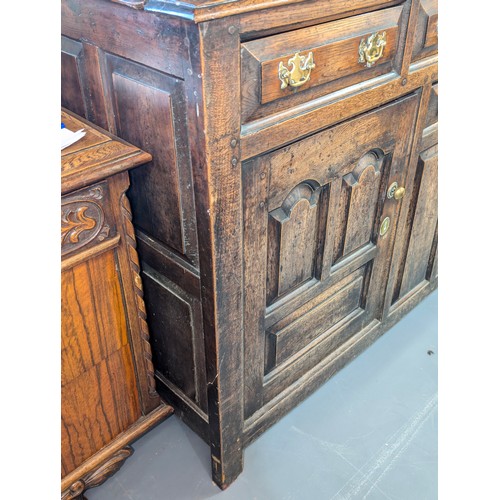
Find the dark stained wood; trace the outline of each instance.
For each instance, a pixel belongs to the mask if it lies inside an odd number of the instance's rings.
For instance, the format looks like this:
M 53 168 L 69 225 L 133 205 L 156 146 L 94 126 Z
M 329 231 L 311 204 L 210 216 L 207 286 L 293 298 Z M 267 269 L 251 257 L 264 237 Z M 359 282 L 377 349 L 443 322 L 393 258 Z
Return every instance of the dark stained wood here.
M 384 203 L 389 180 L 397 177 L 405 167 L 418 98 L 414 95 L 322 132 L 265 156 L 244 164 L 244 223 L 243 246 L 249 249 L 245 253 L 245 345 L 252 345 L 253 355 L 245 362 L 246 391 L 245 406 L 246 418 L 277 395 L 365 325 L 382 318 L 381 290 L 385 287 L 399 207 Z M 321 260 L 324 246 L 318 244 L 318 234 L 325 234 L 325 227 L 318 224 L 319 217 L 315 214 L 327 208 L 319 206 L 319 188 L 332 182 L 331 195 L 345 188 L 348 195 L 333 200 L 323 196 L 321 203 L 336 203 L 333 221 L 339 227 L 329 237 L 341 236 L 342 250 L 330 270 L 334 277 L 324 276 L 330 288 L 335 288 L 341 280 L 352 280 L 360 275 L 342 274 L 342 267 L 346 266 L 352 274 L 363 268 L 363 279 L 357 285 L 357 297 L 344 298 L 348 304 L 357 300 L 357 305 L 344 309 L 345 315 L 335 316 L 326 312 L 332 300 L 319 274 L 313 274 L 317 260 Z M 280 315 L 279 326 L 270 325 L 263 328 L 270 305 L 275 318 L 278 308 L 285 308 L 289 293 L 294 306 L 286 308 L 292 319 L 298 307 L 301 312 L 301 321 L 293 320 L 302 340 L 284 349 L 285 353 L 304 349 L 301 356 L 291 359 L 271 373 L 264 373 L 273 366 L 266 358 L 287 359 L 287 354 L 281 355 L 276 338 L 278 331 L 291 328 L 286 316 Z M 386 216 L 392 219 L 390 232 L 383 237 L 379 237 L 379 225 Z M 364 267 L 352 269 L 348 257 L 356 252 Z M 277 230 L 277 217 L 286 220 L 286 229 Z M 289 209 L 301 206 L 301 211 L 294 217 Z M 264 179 L 256 184 L 248 181 L 257 176 Z M 267 301 L 263 300 L 262 290 L 267 288 Z M 321 295 L 324 303 L 317 303 L 316 295 Z M 261 272 L 260 268 L 268 269 L 267 277 Z M 372 253 L 372 246 L 377 246 L 378 253 Z M 305 345 L 301 344 L 306 339 L 311 341 Z M 349 316 L 359 306 L 359 311 Z M 273 305 L 270 299 L 278 299 Z M 322 314 L 324 319 L 317 324 Z
M 211 448 L 213 481 L 225 489 L 241 472 L 244 447 L 339 369 L 353 359 L 437 286 L 437 233 L 434 149 L 437 139 L 437 24 L 432 20 L 435 0 L 195 0 L 189 3 L 166 0 L 89 0 L 63 0 L 64 71 L 68 82 L 62 93 L 114 132 L 152 154 L 152 162 L 132 172 L 130 193 L 149 315 L 158 390 Z M 279 62 L 311 50 L 316 64 L 309 83 L 292 91 L 280 88 L 277 72 Z M 385 30 L 389 40 L 384 58 L 369 69 L 358 63 L 359 40 L 378 30 Z M 120 223 L 116 222 L 116 234 L 96 245 L 86 257 L 118 251 Z M 401 201 L 387 197 L 388 188 L 394 181 L 408 190 Z M 389 232 L 380 236 L 380 224 L 390 217 Z M 118 211 L 108 215 L 118 222 Z M 71 252 L 66 261 L 75 266 Z
M 152 330 L 151 342 L 154 354 L 153 359 L 155 367 L 177 386 L 185 395 L 199 404 L 196 392 L 196 368 L 194 355 L 193 328 L 194 324 L 193 311 L 194 304 L 186 293 L 172 283 L 162 283 L 164 277 L 145 266 L 143 278 L 146 293 L 145 297 L 147 302 L 151 301 L 153 295 L 158 295 L 157 300 L 166 305 L 156 312 L 149 320 Z M 173 338 L 169 337 L 168 332 L 173 329 L 180 329 L 182 334 Z
M 337 32 L 338 39 L 332 43 L 341 44 L 347 49 L 342 55 L 343 64 L 339 64 L 339 55 L 336 49 L 329 59 L 323 58 L 320 65 L 315 68 L 311 74 L 313 84 L 309 83 L 295 89 L 279 89 L 280 98 L 262 105 L 260 99 L 260 87 L 262 78 L 260 64 L 250 52 L 244 48 L 242 52 L 242 71 L 244 75 L 242 86 L 242 121 L 254 129 L 259 127 L 260 123 L 275 119 L 282 122 L 280 116 L 298 111 L 302 106 L 313 105 L 316 100 L 339 92 L 343 98 L 355 89 L 359 92 L 360 88 L 355 84 L 362 85 L 364 89 L 380 85 L 380 78 L 393 79 L 399 72 L 402 64 L 410 4 L 408 2 L 395 9 L 387 9 L 378 13 L 371 13 L 344 19 L 346 14 L 332 17 L 342 21 L 326 23 L 326 26 L 338 27 L 348 31 L 353 29 L 364 30 L 369 34 L 374 33 L 368 29 L 370 25 L 385 19 L 389 24 L 395 13 L 399 12 L 396 25 L 398 35 L 389 48 L 395 53 L 390 61 L 384 57 L 370 68 L 364 66 L 358 62 L 359 57 L 358 53 L 360 38 L 349 41 L 342 40 L 342 36 Z M 320 85 L 314 84 L 314 71 L 325 75 L 325 67 L 337 66 Z M 254 43 L 261 43 L 265 46 L 267 40 L 281 37 L 277 35 L 273 37 L 264 37 L 247 43 L 251 46 Z M 318 30 L 317 21 L 307 30 L 295 30 L 291 35 L 304 32 Z M 279 60 L 275 63 L 275 69 L 271 69 L 271 83 L 278 80 L 276 79 Z M 289 47 L 283 49 L 283 54 L 278 53 L 277 57 L 290 52 Z M 249 20 L 245 19 L 245 28 Z M 328 49 L 328 45 L 321 49 L 322 50 Z
M 353 312 L 360 308 L 363 286 L 364 273 L 362 269 L 348 276 L 334 286 L 334 293 L 331 288 L 293 313 L 293 318 L 287 318 L 279 324 L 275 324 L 267 332 L 269 342 L 272 346 L 273 359 L 266 360 L 265 364 L 267 368 L 266 375 L 294 354 L 299 352 L 329 330 L 324 327 L 330 325 L 337 332 L 340 321 L 345 320 Z
M 423 129 L 420 149 L 423 150 L 428 149 L 438 143 L 438 82 L 431 87 L 427 113 Z
M 62 151 L 61 197 L 61 245 L 62 263 L 61 286 L 61 418 L 62 498 L 75 498 L 87 488 L 97 486 L 116 470 L 130 453 L 126 446 L 137 433 L 134 426 L 138 425 L 143 433 L 173 409 L 163 404 L 156 393 L 143 294 L 129 203 L 124 194 L 128 186 L 127 169 L 148 161 L 150 155 L 107 134 L 66 111 L 62 111 L 61 119 L 71 131 L 83 128 L 88 132 L 84 138 Z M 120 442 L 119 448 L 113 445 L 116 439 Z M 74 186 L 84 186 L 77 191 Z
M 415 138 L 404 184 L 406 191 L 405 197 L 401 201 L 401 214 L 387 289 L 385 310 L 387 315 L 391 316 L 399 307 L 422 288 L 427 286 L 429 279 L 434 285 L 437 281 L 437 148 L 435 141 L 437 137 L 437 121 L 429 126 L 437 104 L 436 85 L 427 84 L 422 90 L 420 109 L 415 129 Z M 430 168 L 423 177 L 425 163 L 422 156 L 422 147 L 426 147 L 424 158 L 432 159 L 428 164 Z M 420 269 L 420 279 L 410 279 L 411 269 Z M 423 131 L 432 129 L 436 132 L 426 135 Z M 416 232 L 420 231 L 419 235 L 412 236 L 414 224 Z M 420 205 L 420 214 L 416 215 L 417 205 Z M 412 248 L 409 254 L 410 241 L 413 241 Z M 402 291 L 402 282 L 405 275 L 405 284 Z
M 269 228 L 267 249 L 269 253 L 267 284 L 268 289 L 267 300 L 268 305 L 276 299 L 307 280 L 315 278 L 316 258 L 318 251 L 318 231 L 325 232 L 324 224 L 319 228 L 318 220 L 320 213 L 318 209 L 318 203 L 322 188 L 308 183 L 304 183 L 294 187 L 281 206 L 269 213 Z M 297 226 L 301 228 L 300 232 L 296 231 Z
M 430 95 L 429 100 L 428 108 L 425 120 L 424 126 L 424 130 L 423 134 L 425 135 L 428 128 L 432 126 L 437 124 L 438 120 L 438 85 L 437 83 L 432 86 Z
M 206 154 L 194 168 L 195 185 L 197 200 L 198 235 L 200 246 L 211 250 L 200 254 L 200 274 L 202 285 L 203 321 L 205 340 L 207 391 L 213 480 L 224 489 L 236 479 L 243 467 L 242 431 L 243 427 L 243 361 L 242 339 L 243 266 L 241 240 L 234 236 L 242 231 L 241 205 L 242 201 L 241 168 L 237 152 L 230 144 L 239 137 L 240 124 L 239 93 L 239 39 L 236 26 L 229 30 L 224 22 L 215 21 L 200 28 L 202 75 L 200 95 L 209 96 L 211 104 L 202 114 L 198 127 L 203 127 L 198 136 L 204 137 L 203 148 Z M 225 77 L 228 70 L 233 76 L 232 80 Z M 217 274 L 212 273 L 214 269 L 220 270 Z
M 148 10 L 172 14 L 199 22 L 207 21 L 229 16 L 247 13 L 258 12 L 264 9 L 294 8 L 294 4 L 310 4 L 301 0 L 191 0 L 187 3 L 174 0 L 110 0 L 136 9 Z M 333 1 L 329 0 L 329 4 L 321 1 L 323 10 L 327 5 L 335 10 L 345 11 L 350 7 L 354 9 L 383 7 L 395 3 L 390 0 L 334 0 L 334 7 L 330 6 Z M 260 14 L 265 16 L 268 12 Z M 307 10 L 307 6 L 302 9 Z
M 417 171 L 417 176 L 420 181 L 415 187 L 415 210 L 411 224 L 411 233 L 401 285 L 399 291 L 399 296 L 403 297 L 417 286 L 422 281 L 427 279 L 427 271 L 437 225 L 438 164 L 437 155 L 437 146 L 426 151 L 420 156 Z
M 164 199 L 164 206 L 160 212 L 146 203 L 136 205 L 135 214 L 136 222 L 141 228 L 181 254 L 186 253 L 182 232 L 182 227 L 179 223 L 182 219 L 180 201 L 178 165 L 172 114 L 171 94 L 165 89 L 157 89 L 140 81 L 131 79 L 129 75 L 125 77 L 113 70 L 112 76 L 117 116 L 117 134 L 144 148 L 154 152 L 158 159 L 137 173 L 138 178 L 131 193 L 132 200 L 136 197 L 146 200 L 159 198 Z M 150 121 L 158 121 L 159 114 L 163 115 L 164 128 L 151 129 L 145 125 Z M 165 210 L 169 215 L 167 220 L 163 214 Z M 150 191 L 151 197 L 145 196 Z
M 180 54 L 186 51 L 181 31 L 182 21 L 170 18 L 168 25 L 162 22 L 161 15 L 151 12 L 143 12 L 130 9 L 114 4 L 108 0 L 66 0 L 61 3 L 64 24 L 63 35 L 75 40 L 90 41 L 105 52 L 125 57 L 172 75 L 182 75 L 183 71 L 182 57 L 165 57 L 165 54 Z M 88 22 L 81 22 L 84 18 Z
M 86 111 L 84 95 L 82 86 L 84 79 L 81 74 L 83 70 L 83 65 L 82 61 L 83 55 L 83 43 L 63 37 L 61 45 L 61 88 L 62 96 L 61 103 L 64 107 L 73 109 L 74 112 L 82 116 L 86 116 Z
M 315 367 L 314 371 L 310 372 L 307 377 L 302 377 L 292 384 L 269 403 L 261 408 L 245 421 L 244 445 L 248 446 L 266 430 L 306 398 L 326 381 L 365 350 L 383 334 L 409 312 L 424 298 L 437 287 L 437 280 L 431 283 L 427 282 L 405 301 L 396 307 L 384 323 L 371 324 L 354 336 L 339 349 L 335 350 Z

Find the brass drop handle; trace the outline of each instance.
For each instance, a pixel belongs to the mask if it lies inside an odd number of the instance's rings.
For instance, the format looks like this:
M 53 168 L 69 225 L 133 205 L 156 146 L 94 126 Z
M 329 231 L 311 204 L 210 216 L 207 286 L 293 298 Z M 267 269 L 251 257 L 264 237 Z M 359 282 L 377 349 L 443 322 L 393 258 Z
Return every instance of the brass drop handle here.
M 390 186 L 387 192 L 387 198 L 389 199 L 393 198 L 398 201 L 402 199 L 404 196 L 406 191 L 404 187 L 400 186 L 399 187 L 397 182 L 393 182 Z
M 386 33 L 385 31 L 381 33 L 376 32 L 369 36 L 366 40 L 363 38 L 360 43 L 358 51 L 359 53 L 359 58 L 358 62 L 365 65 L 369 68 L 377 62 L 383 55 L 384 49 L 387 43 L 386 37 Z
M 281 81 L 281 89 L 284 89 L 288 86 L 295 87 L 300 87 L 309 81 L 311 76 L 311 71 L 316 67 L 313 58 L 313 53 L 309 52 L 307 56 L 296 53 L 293 57 L 289 59 L 287 65 L 291 68 L 287 68 L 282 61 L 280 61 L 278 71 L 279 80 Z

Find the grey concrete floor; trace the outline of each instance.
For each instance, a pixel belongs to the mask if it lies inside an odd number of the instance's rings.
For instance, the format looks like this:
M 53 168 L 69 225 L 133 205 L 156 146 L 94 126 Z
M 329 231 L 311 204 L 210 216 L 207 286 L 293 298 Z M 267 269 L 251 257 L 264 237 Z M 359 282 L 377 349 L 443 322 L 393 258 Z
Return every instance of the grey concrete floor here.
M 372 500 L 433 500 L 437 497 L 437 293 L 434 292 L 355 360 L 337 374 L 305 401 L 261 436 L 245 450 L 243 474 L 223 493 L 210 480 L 210 454 L 208 446 L 174 415 L 144 436 L 133 445 L 135 452 L 117 473 L 101 486 L 87 491 L 87 500 L 197 500 L 217 498 L 225 500 L 327 500 L 367 499 Z

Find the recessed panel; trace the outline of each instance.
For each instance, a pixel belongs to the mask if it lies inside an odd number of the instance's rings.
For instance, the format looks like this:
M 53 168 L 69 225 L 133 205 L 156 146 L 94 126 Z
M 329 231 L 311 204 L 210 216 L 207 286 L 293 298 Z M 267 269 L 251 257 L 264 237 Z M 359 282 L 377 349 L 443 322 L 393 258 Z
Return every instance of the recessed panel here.
M 399 295 L 402 298 L 427 278 L 427 273 L 436 231 L 438 213 L 437 208 L 438 180 L 438 159 L 437 154 L 430 156 L 424 152 L 419 159 L 418 170 L 421 177 L 412 228 Z
M 194 332 L 195 324 L 193 316 L 192 304 L 182 296 L 183 292 L 179 290 L 175 291 L 166 286 L 167 281 L 150 271 L 143 270 L 143 280 L 146 304 L 150 304 L 151 313 L 148 313 L 148 321 L 150 332 L 150 339 L 153 355 L 153 363 L 156 369 L 168 380 L 181 389 L 183 393 L 196 402 L 196 379 L 194 357 Z M 172 289 L 176 286 L 172 284 Z
M 305 182 L 297 186 L 293 189 L 280 207 L 269 213 L 268 240 L 268 257 L 267 300 L 268 304 L 305 282 L 314 278 L 319 249 L 318 231 L 324 231 L 324 224 L 320 228 L 321 222 L 320 218 L 321 210 L 320 203 L 322 189 L 317 183 Z
M 192 176 L 187 137 L 184 81 L 108 54 L 107 61 L 109 75 L 108 80 L 115 115 L 117 135 L 146 151 L 152 155 L 153 159 L 150 163 L 130 171 L 131 186 L 129 195 L 134 215 L 134 225 L 193 264 L 197 263 L 196 223 L 195 222 L 192 189 Z
M 335 328 L 341 326 L 342 321 L 354 312 L 358 315 L 362 313 L 362 296 L 364 281 L 365 268 L 363 267 L 342 280 L 335 286 L 328 289 L 311 301 L 268 329 L 266 333 L 268 342 L 266 369 L 267 373 L 290 357 L 308 346 L 322 335 L 334 334 Z M 338 338 L 339 344 L 343 338 L 340 334 Z
M 337 225 L 341 231 L 342 236 L 339 240 L 335 254 L 335 260 L 346 256 L 371 242 L 378 203 L 378 199 L 382 177 L 382 168 L 384 159 L 382 151 L 371 151 L 360 159 L 354 169 L 342 178 L 342 183 Z
M 68 109 L 85 118 L 86 114 L 84 96 L 83 53 L 83 44 L 65 37 L 62 37 L 61 46 L 61 106 Z

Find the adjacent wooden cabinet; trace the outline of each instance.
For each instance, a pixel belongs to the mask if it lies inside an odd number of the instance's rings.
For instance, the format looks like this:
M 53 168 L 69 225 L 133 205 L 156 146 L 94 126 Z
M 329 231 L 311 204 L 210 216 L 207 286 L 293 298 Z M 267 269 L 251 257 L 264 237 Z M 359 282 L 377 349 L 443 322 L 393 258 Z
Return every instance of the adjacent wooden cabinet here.
M 161 401 L 156 391 L 143 295 L 130 206 L 125 194 L 129 184 L 127 170 L 150 161 L 150 155 L 105 133 L 71 113 L 62 111 L 61 120 L 69 130 L 75 131 L 83 128 L 86 132 L 84 138 L 62 151 L 61 196 L 61 248 L 62 258 L 61 291 L 62 304 L 61 357 L 62 372 L 61 381 L 61 448 L 62 500 L 82 499 L 85 489 L 97 486 L 117 470 L 133 452 L 130 443 L 172 412 L 172 408 Z
M 131 172 L 131 195 L 158 389 L 182 417 L 211 447 L 213 479 L 224 489 L 241 473 L 244 447 L 381 335 L 437 286 L 437 3 L 433 0 L 195 0 L 187 4 L 170 0 L 62 0 L 62 103 L 154 155 L 151 164 Z

